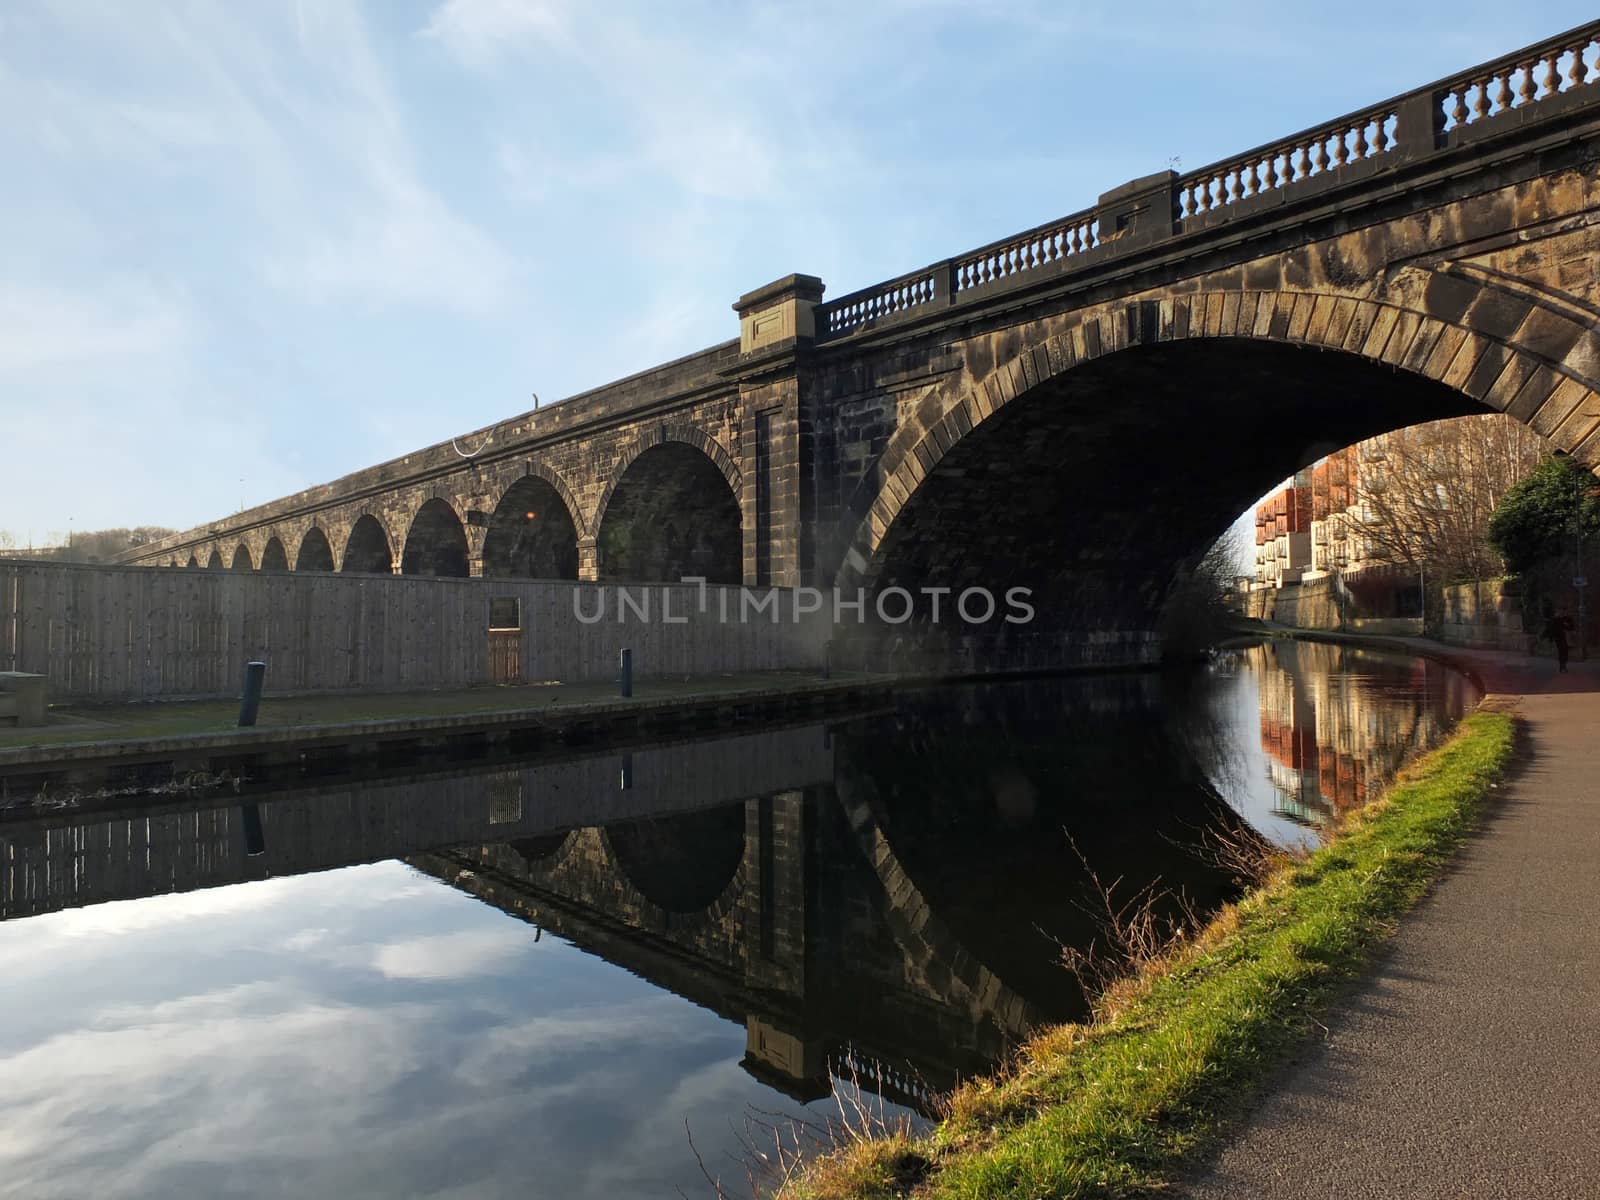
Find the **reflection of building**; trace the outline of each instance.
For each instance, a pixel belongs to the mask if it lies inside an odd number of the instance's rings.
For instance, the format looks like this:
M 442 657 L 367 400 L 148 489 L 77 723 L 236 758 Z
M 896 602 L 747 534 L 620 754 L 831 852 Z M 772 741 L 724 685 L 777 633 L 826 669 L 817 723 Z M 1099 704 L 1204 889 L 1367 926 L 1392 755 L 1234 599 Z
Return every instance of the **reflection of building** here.
M 1440 665 L 1423 659 L 1403 659 L 1349 647 L 1299 642 L 1274 642 L 1247 652 L 1255 659 L 1260 686 L 1260 742 L 1267 756 L 1268 774 L 1283 815 L 1304 823 L 1323 824 L 1369 802 L 1406 756 L 1435 742 L 1448 717 L 1463 710 L 1465 681 Z

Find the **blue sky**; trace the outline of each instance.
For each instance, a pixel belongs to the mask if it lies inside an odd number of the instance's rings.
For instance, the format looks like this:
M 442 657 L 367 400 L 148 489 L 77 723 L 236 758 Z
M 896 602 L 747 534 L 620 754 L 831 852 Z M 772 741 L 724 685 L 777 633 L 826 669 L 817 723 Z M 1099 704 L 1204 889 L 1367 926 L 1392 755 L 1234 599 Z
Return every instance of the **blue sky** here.
M 792 270 L 821 275 L 833 296 L 1091 204 L 1101 191 L 1168 165 L 1193 168 L 1572 26 L 1594 15 L 1586 3 L 1114 4 L 900 0 L 626 3 L 595 0 L 159 3 L 5 1 L 0 12 L 0 529 L 39 543 L 58 531 L 150 523 L 186 527 L 493 421 L 661 361 L 737 335 L 733 299 Z

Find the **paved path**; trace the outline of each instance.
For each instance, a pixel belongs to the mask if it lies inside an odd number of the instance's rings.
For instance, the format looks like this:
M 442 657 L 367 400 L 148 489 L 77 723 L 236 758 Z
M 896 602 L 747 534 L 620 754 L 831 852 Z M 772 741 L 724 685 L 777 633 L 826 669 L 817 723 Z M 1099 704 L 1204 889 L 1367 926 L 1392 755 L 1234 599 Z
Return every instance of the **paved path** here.
M 1560 676 L 1551 663 L 1502 654 L 1448 650 L 1476 670 L 1492 692 L 1514 695 L 1529 732 L 1527 759 L 1514 771 L 1493 814 L 1431 896 L 1408 917 L 1375 971 L 1329 1022 L 1329 1032 L 1303 1060 L 1288 1069 L 1246 1125 L 1206 1169 L 1174 1193 L 1195 1200 L 1243 1198 L 1391 1197 L 1405 1199 L 1508 1197 L 1548 1200 L 1600 1197 L 1600 663 L 1577 664 Z

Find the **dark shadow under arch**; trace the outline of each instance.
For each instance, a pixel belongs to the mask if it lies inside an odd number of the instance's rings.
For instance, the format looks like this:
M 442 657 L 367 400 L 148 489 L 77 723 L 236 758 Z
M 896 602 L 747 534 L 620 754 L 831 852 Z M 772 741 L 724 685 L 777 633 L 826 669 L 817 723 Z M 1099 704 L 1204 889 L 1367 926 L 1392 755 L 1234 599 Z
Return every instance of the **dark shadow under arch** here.
M 740 505 L 724 473 L 706 453 L 684 442 L 667 441 L 641 452 L 617 479 L 600 517 L 597 545 L 599 576 L 604 580 L 671 582 L 686 576 L 703 576 L 712 583 L 737 584 L 743 580 L 743 538 Z
M 254 566 L 248 548 L 241 543 L 235 551 L 229 568 L 236 571 L 246 571 L 253 570 Z
M 264 571 L 287 571 L 289 567 L 286 549 L 279 537 L 273 536 L 268 541 L 262 551 L 260 569 Z
M 672 816 L 616 823 L 605 827 L 606 836 L 625 875 L 646 899 L 670 913 L 695 914 L 710 908 L 726 890 L 742 863 L 745 843 L 745 805 L 741 802 Z
M 527 475 L 508 487 L 491 517 L 484 543 L 484 575 L 489 576 L 576 580 L 578 576 L 577 530 L 571 513 L 554 485 L 538 475 Z
M 1438 382 L 1350 355 L 1279 342 L 1211 339 L 1138 346 L 1091 360 L 1020 393 L 937 456 L 893 516 L 864 573 L 874 589 L 982 588 L 999 595 L 1016 586 L 1029 589 L 1036 617 L 1027 627 L 988 623 L 984 632 L 1017 640 L 1065 631 L 1154 630 L 1173 581 L 1251 503 L 1293 471 L 1331 451 L 1397 427 L 1487 410 L 1479 402 Z M 942 634 L 964 634 L 972 628 L 945 615 Z M 919 599 L 918 618 L 930 617 L 930 601 Z
M 419 509 L 409 529 L 402 558 L 401 574 L 443 577 L 465 577 L 470 574 L 468 545 L 463 525 L 452 507 L 445 501 L 435 498 L 427 501 Z
M 326 535 L 320 527 L 312 526 L 303 537 L 296 557 L 294 569 L 298 571 L 334 571 L 334 564 L 332 550 Z
M 370 514 L 363 514 L 353 525 L 345 547 L 341 570 L 347 572 L 390 574 L 393 569 L 392 551 L 385 531 L 381 523 Z

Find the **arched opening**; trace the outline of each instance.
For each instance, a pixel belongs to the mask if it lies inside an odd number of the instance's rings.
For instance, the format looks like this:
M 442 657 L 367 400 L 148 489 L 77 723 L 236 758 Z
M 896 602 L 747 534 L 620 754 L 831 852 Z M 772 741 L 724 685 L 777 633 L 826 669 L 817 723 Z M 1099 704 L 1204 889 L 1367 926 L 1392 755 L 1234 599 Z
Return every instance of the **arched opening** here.
M 703 576 L 712 583 L 737 584 L 743 580 L 743 540 L 739 503 L 723 473 L 706 454 L 685 442 L 665 442 L 640 454 L 618 479 L 602 517 L 597 543 L 600 578 L 646 582 L 673 582 L 685 576 Z
M 450 505 L 436 498 L 425 502 L 418 511 L 408 532 L 402 559 L 402 573 L 408 575 L 465 577 L 469 575 L 468 546 L 463 526 Z
M 907 589 L 915 615 L 899 636 L 935 642 L 968 634 L 1014 648 L 1093 633 L 1155 631 L 1172 584 L 1242 511 L 1287 475 L 1336 449 L 1403 426 L 1486 410 L 1470 397 L 1435 381 L 1348 354 L 1262 340 L 1212 339 L 1139 346 L 1094 359 L 1036 385 L 984 419 L 934 460 L 871 552 L 866 581 L 879 594 L 892 587 Z M 985 589 L 999 600 L 999 613 L 987 622 L 963 621 L 953 602 L 967 589 Z M 1033 620 L 1004 623 L 1006 591 L 1026 587 Z M 931 628 L 933 599 L 927 588 L 945 588 L 938 632 Z M 987 605 L 975 595 L 967 612 L 981 614 Z
M 577 533 L 573 518 L 555 487 L 543 478 L 531 474 L 509 486 L 491 517 L 484 543 L 484 575 L 489 576 L 553 579 L 576 579 L 578 567 Z
M 213 548 L 209 557 L 207 565 L 207 569 L 219 571 L 226 569 L 226 563 L 220 548 Z M 191 565 L 197 565 L 192 555 L 191 557 Z
M 211 563 L 212 569 L 221 569 L 222 565 L 220 551 L 213 550 L 211 558 Z M 191 553 L 187 565 L 187 569 L 198 569 L 200 565 L 195 554 Z
M 295 562 L 295 571 L 334 571 L 334 562 L 331 547 L 325 534 L 318 526 L 312 526 L 302 539 Z
M 606 836 L 625 875 L 647 899 L 668 912 L 687 914 L 704 912 L 725 892 L 744 856 L 745 810 L 743 802 L 660 818 L 647 818 L 605 826 Z
M 248 571 L 254 569 L 252 560 L 248 548 L 241 543 L 235 550 L 231 563 L 231 569 L 235 571 Z
M 263 550 L 260 569 L 264 571 L 288 571 L 288 562 L 286 550 L 282 542 L 277 536 L 273 536 L 267 543 Z
M 364 514 L 353 525 L 345 549 L 341 570 L 347 572 L 390 574 L 393 569 L 393 557 L 387 536 L 380 522 L 370 514 Z

